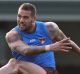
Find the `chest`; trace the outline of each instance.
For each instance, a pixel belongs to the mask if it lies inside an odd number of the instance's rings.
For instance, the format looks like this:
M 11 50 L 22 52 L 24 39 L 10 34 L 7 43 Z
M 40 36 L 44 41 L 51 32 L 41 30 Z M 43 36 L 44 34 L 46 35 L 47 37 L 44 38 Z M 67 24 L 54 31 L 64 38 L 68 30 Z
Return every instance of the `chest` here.
M 27 44 L 33 46 L 34 45 L 38 45 L 38 46 L 42 45 L 46 45 L 52 43 L 52 42 L 50 38 L 45 32 L 39 31 L 33 34 L 22 34 L 22 40 Z

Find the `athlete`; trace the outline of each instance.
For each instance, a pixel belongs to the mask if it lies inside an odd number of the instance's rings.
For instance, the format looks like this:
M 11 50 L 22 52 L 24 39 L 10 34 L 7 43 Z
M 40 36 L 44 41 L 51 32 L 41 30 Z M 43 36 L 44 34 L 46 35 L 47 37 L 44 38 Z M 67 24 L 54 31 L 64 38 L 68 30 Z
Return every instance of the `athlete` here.
M 78 53 L 80 53 L 80 49 L 78 45 L 75 44 L 71 39 L 66 37 L 64 33 L 60 30 L 57 24 L 53 22 L 46 22 L 36 21 L 36 8 L 33 4 L 29 3 L 24 3 L 21 5 L 20 6 L 18 10 L 17 19 L 17 26 L 16 26 L 6 34 L 5 39 L 6 37 L 6 42 L 7 42 L 12 52 L 13 58 L 14 59 L 12 59 L 4 66 L 0 68 L 0 74 L 5 74 L 6 71 L 6 74 L 21 74 L 19 73 L 24 74 L 58 74 L 57 70 L 56 69 L 56 64 L 55 59 L 54 52 L 60 51 L 65 52 L 69 52 L 69 50 L 72 50 Z

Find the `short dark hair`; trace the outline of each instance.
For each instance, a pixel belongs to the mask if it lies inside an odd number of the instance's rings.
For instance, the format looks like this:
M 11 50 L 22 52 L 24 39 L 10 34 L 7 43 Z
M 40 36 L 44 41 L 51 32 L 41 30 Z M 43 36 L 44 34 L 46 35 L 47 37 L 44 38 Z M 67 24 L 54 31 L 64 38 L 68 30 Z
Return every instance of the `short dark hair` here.
M 24 4 L 20 5 L 19 9 L 20 7 L 21 9 L 31 11 L 31 15 L 33 16 L 36 15 L 37 12 L 36 9 L 35 5 L 34 5 L 30 3 L 22 3 Z

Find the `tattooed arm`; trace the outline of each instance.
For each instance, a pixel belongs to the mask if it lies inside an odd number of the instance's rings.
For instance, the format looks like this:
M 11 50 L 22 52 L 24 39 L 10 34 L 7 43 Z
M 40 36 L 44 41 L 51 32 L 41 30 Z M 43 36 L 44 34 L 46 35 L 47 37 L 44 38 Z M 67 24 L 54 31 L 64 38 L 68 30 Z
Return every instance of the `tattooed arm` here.
M 19 33 L 14 31 L 11 31 L 7 33 L 5 37 L 6 39 L 6 41 L 9 46 L 11 50 L 15 50 L 20 53 L 26 55 L 33 55 L 43 53 L 49 51 L 66 51 L 64 52 L 68 51 L 63 49 L 70 49 L 72 48 L 66 45 L 70 45 L 70 43 L 66 41 L 70 40 L 67 38 L 68 39 L 64 39 L 60 41 L 53 44 L 42 46 L 29 46 L 29 45 L 24 43 L 21 39 Z M 62 50 L 59 50 L 60 49 Z
M 45 50 L 45 46 L 37 46 L 39 47 L 35 46 L 30 46 L 26 44 L 22 41 L 21 40 L 19 33 L 14 31 L 11 31 L 7 33 L 6 36 L 6 40 L 8 44 L 11 49 L 11 50 L 15 50 L 20 53 L 25 55 L 28 54 L 26 55 L 31 55 L 45 52 L 44 48 Z M 38 50 L 37 51 L 37 49 L 38 49 Z
M 53 22 L 46 22 L 47 27 L 49 32 L 49 34 L 53 40 L 54 39 L 56 41 L 57 41 L 67 38 L 65 34 L 61 31 L 57 24 Z M 69 42 L 71 43 L 70 47 L 71 46 L 73 50 L 74 51 L 80 54 L 80 50 L 79 46 L 70 39 Z

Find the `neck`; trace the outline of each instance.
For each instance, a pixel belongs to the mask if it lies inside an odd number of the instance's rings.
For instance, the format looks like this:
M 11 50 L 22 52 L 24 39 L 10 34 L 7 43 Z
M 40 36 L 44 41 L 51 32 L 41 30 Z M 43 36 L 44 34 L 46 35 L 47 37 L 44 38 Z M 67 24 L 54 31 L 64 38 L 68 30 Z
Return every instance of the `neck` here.
M 29 30 L 26 32 L 30 34 L 34 32 L 35 32 L 36 26 L 34 22 L 30 30 Z

